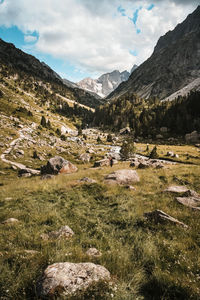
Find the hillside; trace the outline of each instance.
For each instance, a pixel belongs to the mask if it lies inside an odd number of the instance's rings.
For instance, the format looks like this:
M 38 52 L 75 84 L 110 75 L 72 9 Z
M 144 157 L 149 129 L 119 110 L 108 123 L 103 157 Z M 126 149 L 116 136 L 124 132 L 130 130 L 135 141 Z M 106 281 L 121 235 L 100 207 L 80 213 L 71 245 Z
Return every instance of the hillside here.
M 19 82 L 26 81 L 28 87 L 28 84 L 32 85 L 31 89 L 36 91 L 39 85 L 44 92 L 48 94 L 59 93 L 63 96 L 72 100 L 93 108 L 103 103 L 95 97 L 83 90 L 65 85 L 59 75 L 55 72 L 48 66 L 44 63 L 42 63 L 32 55 L 27 54 L 20 50 L 16 48 L 13 44 L 7 43 L 0 39 L 0 57 L 1 73 L 4 77 L 7 75 L 17 77 L 16 80 Z M 37 84 L 42 82 L 43 84 Z
M 149 98 L 154 96 L 160 99 L 164 99 L 168 97 L 191 83 L 200 77 L 200 46 L 199 42 L 200 34 L 200 6 L 198 6 L 196 10 L 186 18 L 184 22 L 178 25 L 174 30 L 167 33 L 162 37 L 159 40 L 151 57 L 148 59 L 133 72 L 127 82 L 123 83 L 113 92 L 108 96 L 108 100 L 118 98 L 128 92 L 135 93 L 144 98 Z

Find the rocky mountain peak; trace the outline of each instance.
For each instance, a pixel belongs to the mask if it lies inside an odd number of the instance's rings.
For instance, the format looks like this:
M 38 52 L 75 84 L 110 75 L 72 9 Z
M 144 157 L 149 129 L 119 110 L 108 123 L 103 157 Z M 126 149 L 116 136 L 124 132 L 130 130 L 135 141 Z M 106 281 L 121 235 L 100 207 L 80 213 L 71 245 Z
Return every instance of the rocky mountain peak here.
M 86 78 L 77 83 L 79 87 L 80 87 L 88 91 L 93 92 L 104 98 L 106 96 L 111 93 L 114 89 L 116 89 L 121 82 L 128 80 L 130 73 L 127 71 L 120 72 L 119 70 L 115 70 L 111 72 L 101 75 L 98 79 Z
M 170 31 L 165 34 L 165 35 L 160 37 L 155 47 L 154 52 L 155 53 L 160 50 L 166 47 L 170 44 L 176 43 L 179 40 L 184 36 L 193 32 L 195 32 L 199 30 L 200 28 L 200 6 L 198 6 L 196 10 L 193 13 L 189 14 L 185 21 L 180 24 L 177 25 L 173 31 Z
M 157 97 L 163 100 L 170 97 L 172 94 L 176 95 L 176 92 L 179 91 L 188 93 L 191 90 L 183 89 L 187 86 L 191 88 L 195 86 L 195 91 L 197 87 L 196 83 L 200 77 L 200 42 L 199 44 L 200 36 L 200 6 L 198 6 L 196 10 L 185 19 L 182 23 L 177 25 L 173 31 L 170 31 L 160 38 L 151 57 L 148 59 L 134 71 L 126 82 L 121 83 L 117 89 L 109 95 L 108 99 L 118 98 L 128 92 L 136 93 L 139 96 L 144 98 Z

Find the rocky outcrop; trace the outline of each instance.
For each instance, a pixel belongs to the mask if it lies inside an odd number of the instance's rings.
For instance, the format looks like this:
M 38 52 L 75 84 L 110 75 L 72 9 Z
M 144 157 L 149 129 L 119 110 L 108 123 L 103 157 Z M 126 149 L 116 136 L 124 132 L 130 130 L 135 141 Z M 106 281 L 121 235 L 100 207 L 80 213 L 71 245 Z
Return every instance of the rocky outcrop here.
M 188 16 L 184 22 L 180 24 L 172 31 L 170 31 L 160 38 L 151 57 L 142 64 L 130 75 L 128 81 L 121 83 L 117 89 L 109 95 L 108 99 L 118 98 L 128 92 L 135 93 L 140 97 L 149 98 L 155 96 L 161 99 L 164 99 L 181 89 L 195 80 L 195 79 L 200 78 L 200 45 L 199 41 L 200 29 L 200 6 L 192 13 Z
M 123 184 L 127 184 L 135 182 L 139 182 L 140 180 L 138 175 L 136 171 L 134 170 L 124 169 L 113 172 L 105 177 L 106 183 L 113 184 L 111 183 Z
M 42 166 L 41 169 L 41 174 L 51 174 L 56 175 L 60 173 L 67 174 L 76 172 L 78 170 L 77 167 L 70 162 L 59 156 L 55 156 L 48 161 L 46 166 Z
M 47 267 L 42 277 L 37 284 L 37 293 L 39 297 L 52 297 L 57 295 L 60 296 L 66 296 L 64 297 L 75 296 L 79 292 L 87 290 L 90 286 L 96 284 L 101 281 L 106 281 L 106 282 L 110 280 L 110 274 L 108 270 L 102 266 L 91 263 L 76 263 L 65 262 L 61 263 L 56 263 Z
M 200 197 L 196 196 L 197 197 L 193 196 L 195 197 L 187 196 L 189 197 L 176 197 L 176 199 L 179 203 L 183 205 L 191 208 L 195 210 L 200 210 Z

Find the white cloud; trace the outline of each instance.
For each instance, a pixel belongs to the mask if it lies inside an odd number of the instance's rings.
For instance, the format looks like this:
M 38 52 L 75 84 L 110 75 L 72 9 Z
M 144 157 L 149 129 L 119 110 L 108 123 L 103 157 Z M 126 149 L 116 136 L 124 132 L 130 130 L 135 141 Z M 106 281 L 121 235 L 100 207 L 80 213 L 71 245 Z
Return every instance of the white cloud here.
M 24 37 L 24 41 L 28 43 L 32 43 L 37 41 L 37 37 L 35 36 L 29 35 L 25 35 Z
M 174 27 L 177 23 L 181 21 L 195 8 L 194 3 L 184 7 L 178 0 L 176 5 L 174 0 L 154 1 L 155 7 L 151 10 L 146 10 L 151 2 L 150 0 L 135 1 L 127 0 L 122 1 L 118 0 L 61 0 L 57 1 L 53 0 L 20 0 L 13 2 L 13 0 L 5 0 L 0 7 L 0 25 L 10 26 L 15 25 L 19 27 L 25 34 L 25 42 L 31 42 L 36 39 L 29 33 L 37 30 L 39 37 L 34 47 L 39 51 L 53 55 L 57 58 L 61 58 L 74 64 L 77 68 L 84 69 L 89 72 L 96 72 L 103 73 L 117 69 L 122 70 L 131 68 L 134 63 L 139 64 L 145 60 L 152 52 L 156 42 L 159 37 Z M 136 33 L 136 27 L 129 18 L 133 16 L 133 11 L 141 6 L 143 7 L 139 12 L 137 26 L 141 31 L 140 35 Z M 123 16 L 116 11 L 120 4 L 125 9 L 127 16 Z M 138 56 L 131 56 L 130 51 L 137 50 Z

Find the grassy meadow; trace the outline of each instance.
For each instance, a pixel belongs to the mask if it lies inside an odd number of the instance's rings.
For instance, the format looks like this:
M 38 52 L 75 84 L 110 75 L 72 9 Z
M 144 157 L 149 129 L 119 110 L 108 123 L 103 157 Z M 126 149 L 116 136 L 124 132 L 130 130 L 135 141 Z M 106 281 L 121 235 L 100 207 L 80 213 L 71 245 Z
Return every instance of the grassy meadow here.
M 57 262 L 86 262 L 90 261 L 104 266 L 111 272 L 112 280 L 109 286 L 101 286 L 93 287 L 87 294 L 77 295 L 74 299 L 134 299 L 170 299 L 200 299 L 200 258 L 199 254 L 200 246 L 200 224 L 199 213 L 177 203 L 174 196 L 162 192 L 169 184 L 185 185 L 200 193 L 199 166 L 178 164 L 160 169 L 137 170 L 141 181 L 135 185 L 136 191 L 129 190 L 122 186 L 109 186 L 104 183 L 104 176 L 111 172 L 111 167 L 94 169 L 87 165 L 79 165 L 79 170 L 76 174 L 66 175 L 60 175 L 52 179 L 43 181 L 38 178 L 11 179 L 0 188 L 0 264 L 1 268 L 0 285 L 0 299 L 37 299 L 35 288 L 37 280 L 45 268 L 50 264 Z M 181 227 L 172 225 L 157 225 L 147 221 L 142 214 L 156 209 L 160 209 L 190 226 L 187 230 Z M 76 234 L 69 240 L 42 240 L 40 235 L 60 228 L 63 225 L 68 225 Z M 85 253 L 89 247 L 95 247 L 102 252 L 102 256 L 98 258 L 90 258 Z M 82 184 L 77 180 L 85 176 L 95 179 L 98 183 L 92 184 Z M 21 222 L 11 225 L 1 224 L 6 218 L 16 218 Z M 113 167 L 112 171 L 122 168 L 129 168 L 129 163 L 119 163 Z

